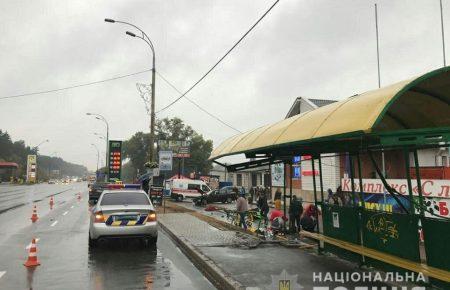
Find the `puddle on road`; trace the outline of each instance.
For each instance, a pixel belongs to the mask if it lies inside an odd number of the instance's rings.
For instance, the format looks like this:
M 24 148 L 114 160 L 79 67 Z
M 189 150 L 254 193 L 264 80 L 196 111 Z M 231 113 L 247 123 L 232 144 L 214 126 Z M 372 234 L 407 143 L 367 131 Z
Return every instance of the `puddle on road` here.
M 90 249 L 88 265 L 90 274 L 90 289 L 97 289 L 188 289 L 187 285 L 191 285 L 191 280 L 169 259 L 163 256 L 162 252 L 155 247 L 146 248 L 137 240 L 133 240 L 119 241 L 110 241 L 94 249 Z

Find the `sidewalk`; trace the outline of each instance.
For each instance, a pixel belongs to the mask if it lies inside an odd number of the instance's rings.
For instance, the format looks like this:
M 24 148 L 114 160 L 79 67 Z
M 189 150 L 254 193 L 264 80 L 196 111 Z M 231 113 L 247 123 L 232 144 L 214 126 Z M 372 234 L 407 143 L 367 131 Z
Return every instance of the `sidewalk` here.
M 296 275 L 296 282 L 306 289 L 310 289 L 314 286 L 344 286 L 348 289 L 358 286 L 387 286 L 387 284 L 379 283 L 358 282 L 354 285 L 352 281 L 348 281 L 344 284 L 336 281 L 321 283 L 317 281 L 313 282 L 313 273 L 321 274 L 323 278 L 329 271 L 334 277 L 335 273 L 347 273 L 362 272 L 356 265 L 330 256 L 318 255 L 313 251 L 295 248 L 288 248 L 275 244 L 264 244 L 256 237 L 239 232 L 215 228 L 189 213 L 168 213 L 159 215 L 159 222 L 162 228 L 170 234 L 180 244 L 180 248 L 188 247 L 188 251 L 184 250 L 190 259 L 194 261 L 200 257 L 210 265 L 211 269 L 199 269 L 206 272 L 215 268 L 221 275 L 226 277 L 230 283 L 224 286 L 216 282 L 217 287 L 224 289 L 229 289 L 228 285 L 234 285 L 234 288 L 265 289 L 272 289 L 272 276 L 279 276 L 284 269 L 288 275 Z M 279 278 L 274 277 L 277 288 Z

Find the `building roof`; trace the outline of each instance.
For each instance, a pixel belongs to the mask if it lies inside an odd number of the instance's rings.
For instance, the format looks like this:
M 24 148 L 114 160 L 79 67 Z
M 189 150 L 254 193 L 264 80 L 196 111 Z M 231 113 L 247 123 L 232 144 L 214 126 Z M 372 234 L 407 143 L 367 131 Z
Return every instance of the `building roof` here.
M 308 106 L 308 111 L 311 110 L 324 106 L 338 101 L 334 100 L 320 99 L 313 98 L 299 97 L 297 97 L 288 112 L 285 118 L 287 118 L 300 114 L 302 111 L 300 107 L 302 103 L 302 99 Z M 305 111 L 304 109 L 303 112 Z
M 0 162 L 0 168 L 17 168 L 20 166 L 16 163 L 12 162 Z
M 444 67 L 421 76 L 403 81 L 375 90 L 371 91 L 300 114 L 229 138 L 213 150 L 210 157 L 211 160 L 226 156 L 244 153 L 249 155 L 262 154 L 278 154 L 282 151 L 287 152 L 299 151 L 306 152 L 325 152 L 325 146 L 332 152 L 338 152 L 338 144 L 343 151 L 349 150 L 348 144 L 354 145 L 358 150 L 370 142 L 370 146 L 383 146 L 381 138 L 389 133 L 391 136 L 410 135 L 424 132 L 431 136 L 430 132 L 439 132 L 440 139 L 435 136 L 433 140 L 427 137 L 411 139 L 394 139 L 389 141 L 398 144 L 405 140 L 413 144 L 424 142 L 435 145 L 441 142 L 450 142 L 450 77 L 450 67 Z

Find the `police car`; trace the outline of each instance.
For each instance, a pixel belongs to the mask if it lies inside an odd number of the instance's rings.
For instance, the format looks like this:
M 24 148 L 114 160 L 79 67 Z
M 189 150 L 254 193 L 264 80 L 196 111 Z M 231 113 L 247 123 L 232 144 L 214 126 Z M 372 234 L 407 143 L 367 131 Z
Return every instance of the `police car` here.
M 89 246 L 95 246 L 100 240 L 120 238 L 141 238 L 149 245 L 156 244 L 158 233 L 156 212 L 148 196 L 144 191 L 140 189 L 140 185 L 114 184 L 110 184 L 101 194 L 96 205 L 91 208 L 89 232 Z

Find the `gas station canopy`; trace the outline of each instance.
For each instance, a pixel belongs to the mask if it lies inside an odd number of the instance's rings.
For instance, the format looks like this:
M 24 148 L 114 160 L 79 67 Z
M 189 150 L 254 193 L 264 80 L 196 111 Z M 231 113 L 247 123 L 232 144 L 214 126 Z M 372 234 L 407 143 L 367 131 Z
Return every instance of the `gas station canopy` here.
M 374 147 L 398 145 L 413 145 L 426 146 L 448 144 L 450 140 L 450 67 L 445 67 L 414 78 L 403 81 L 375 90 L 353 96 L 341 101 L 334 103 L 231 137 L 223 142 L 211 152 L 210 160 L 215 160 L 221 157 L 245 153 L 247 157 L 291 155 L 300 152 L 305 154 L 348 151 Z

